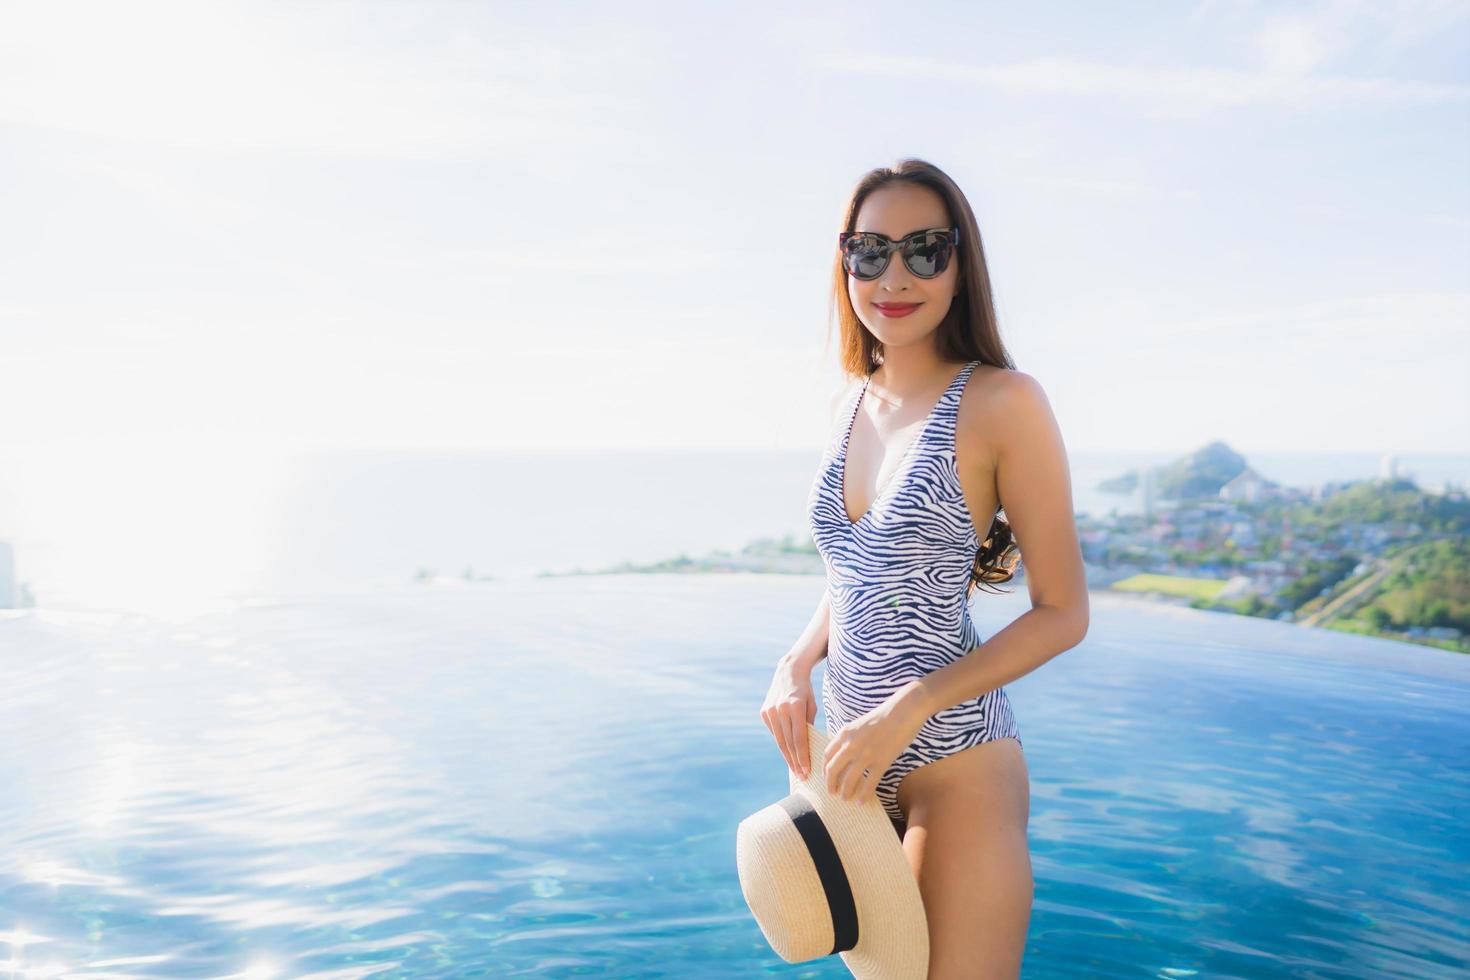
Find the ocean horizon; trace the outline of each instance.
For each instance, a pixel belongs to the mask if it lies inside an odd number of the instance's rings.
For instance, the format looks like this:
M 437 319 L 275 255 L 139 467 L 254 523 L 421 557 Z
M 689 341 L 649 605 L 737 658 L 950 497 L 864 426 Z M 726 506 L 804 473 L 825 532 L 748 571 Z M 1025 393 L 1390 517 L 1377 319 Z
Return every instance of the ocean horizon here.
M 820 451 L 736 452 L 579 452 L 343 450 L 260 458 L 173 461 L 167 470 L 142 460 L 137 466 L 69 460 L 64 479 L 46 465 L 0 456 L 0 537 L 14 547 L 17 580 L 27 585 L 39 605 L 55 608 L 131 609 L 158 613 L 215 607 L 217 603 L 368 591 L 411 583 L 422 571 L 440 577 L 518 579 L 737 550 L 754 540 L 790 536 L 809 541 L 804 506 Z M 1070 454 L 1075 512 L 1095 517 L 1139 512 L 1141 495 L 1103 493 L 1096 484 L 1134 468 L 1172 462 L 1180 453 L 1076 453 Z M 1270 479 L 1301 488 L 1378 476 L 1384 462 L 1379 454 L 1245 453 L 1249 465 Z M 1470 482 L 1470 453 L 1399 455 L 1397 469 L 1427 489 Z

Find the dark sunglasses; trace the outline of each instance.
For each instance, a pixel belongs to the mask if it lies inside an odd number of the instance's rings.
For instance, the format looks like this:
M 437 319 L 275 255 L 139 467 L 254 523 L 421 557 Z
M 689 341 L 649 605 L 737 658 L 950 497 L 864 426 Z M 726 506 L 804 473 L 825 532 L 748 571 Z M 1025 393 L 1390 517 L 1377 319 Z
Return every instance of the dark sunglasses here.
M 872 232 L 843 232 L 839 234 L 839 245 L 846 271 L 859 280 L 870 280 L 879 277 L 887 267 L 892 253 L 899 250 L 908 269 L 915 275 L 922 278 L 932 278 L 945 272 L 960 240 L 960 228 L 953 227 L 946 229 L 928 229 L 915 232 L 896 242 L 883 235 Z

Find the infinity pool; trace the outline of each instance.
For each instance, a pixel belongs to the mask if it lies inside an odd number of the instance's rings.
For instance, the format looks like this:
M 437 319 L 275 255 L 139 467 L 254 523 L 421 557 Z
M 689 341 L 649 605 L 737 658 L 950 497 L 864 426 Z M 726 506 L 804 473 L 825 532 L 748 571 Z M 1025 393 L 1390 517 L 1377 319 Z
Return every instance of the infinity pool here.
M 804 626 L 824 586 L 818 576 L 632 576 L 473 584 L 258 606 L 171 623 L 118 615 L 23 611 L 0 622 L 0 966 L 16 977 L 654 977 L 849 976 L 838 957 L 788 966 L 768 947 L 743 901 L 734 865 L 735 825 L 786 792 L 785 762 L 757 716 L 774 661 Z M 1470 658 L 1429 649 L 1097 595 L 1088 639 L 1009 687 L 1032 776 L 1031 842 L 1036 889 L 1024 977 L 1456 977 L 1469 968 Z M 974 616 L 987 637 L 1025 609 L 1025 588 L 1005 597 L 977 595 Z

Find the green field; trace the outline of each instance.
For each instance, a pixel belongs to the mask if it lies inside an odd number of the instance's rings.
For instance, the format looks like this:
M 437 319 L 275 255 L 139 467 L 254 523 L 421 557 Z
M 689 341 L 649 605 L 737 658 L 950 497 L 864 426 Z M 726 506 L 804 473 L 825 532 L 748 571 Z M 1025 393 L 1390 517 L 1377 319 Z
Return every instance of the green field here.
M 1227 584 L 1225 580 L 1214 578 L 1202 578 L 1146 573 L 1141 573 L 1116 582 L 1110 587 L 1114 590 L 1132 592 L 1153 592 L 1196 599 L 1213 600 Z

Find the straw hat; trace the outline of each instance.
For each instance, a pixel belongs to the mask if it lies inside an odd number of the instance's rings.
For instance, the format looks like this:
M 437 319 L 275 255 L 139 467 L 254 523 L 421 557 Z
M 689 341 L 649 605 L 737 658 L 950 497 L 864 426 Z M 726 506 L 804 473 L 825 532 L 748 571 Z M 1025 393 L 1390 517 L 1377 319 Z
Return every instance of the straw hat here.
M 827 792 L 825 768 L 828 736 L 807 722 L 812 768 L 806 780 L 788 769 L 791 794 L 744 819 L 738 826 L 736 856 L 741 890 L 764 935 L 776 953 L 789 963 L 803 962 L 838 953 L 857 980 L 925 980 L 929 953 L 927 921 L 918 884 L 886 811 L 871 801 L 845 800 Z

